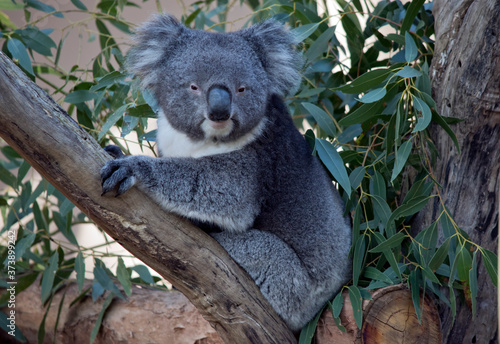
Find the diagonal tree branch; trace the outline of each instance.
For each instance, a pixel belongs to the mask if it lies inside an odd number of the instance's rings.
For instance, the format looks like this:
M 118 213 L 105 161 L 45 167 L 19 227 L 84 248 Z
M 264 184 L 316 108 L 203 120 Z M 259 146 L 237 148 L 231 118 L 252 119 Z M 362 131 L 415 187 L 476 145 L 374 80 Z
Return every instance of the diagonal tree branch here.
M 52 184 L 119 243 L 183 292 L 217 331 L 226 343 L 292 343 L 296 341 L 293 335 L 264 298 L 253 281 L 229 256 L 217 242 L 185 220 L 163 211 L 149 198 L 135 189 L 118 198 L 102 197 L 101 192 L 99 171 L 109 157 L 101 148 L 54 100 L 28 78 L 10 59 L 0 52 L 0 136 Z

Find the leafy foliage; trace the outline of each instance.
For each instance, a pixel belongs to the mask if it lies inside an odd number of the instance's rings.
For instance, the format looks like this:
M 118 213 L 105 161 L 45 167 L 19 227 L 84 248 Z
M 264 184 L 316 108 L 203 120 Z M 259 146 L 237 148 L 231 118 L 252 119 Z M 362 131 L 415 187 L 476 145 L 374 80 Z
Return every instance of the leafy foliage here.
M 434 26 L 432 3 L 416 0 L 404 4 L 399 1 L 381 1 L 374 5 L 369 2 L 336 0 L 337 10 L 328 9 L 327 2 L 280 0 L 244 1 L 254 12 L 245 24 L 271 17 L 289 23 L 305 59 L 302 87 L 295 96 L 287 100 L 296 125 L 303 129 L 306 138 L 337 184 L 353 222 L 353 282 L 347 288 L 358 327 L 362 322 L 361 299 L 371 297 L 368 291 L 403 282 L 411 288 L 414 305 L 420 320 L 420 291 L 434 293 L 455 312 L 457 291 L 463 294 L 475 314 L 477 290 L 477 267 L 480 254 L 495 286 L 497 279 L 497 258 L 495 254 L 473 243 L 454 221 L 441 196 L 439 186 L 433 175 L 433 162 L 438 158 L 426 128 L 433 122 L 442 127 L 460 149 L 450 126 L 457 120 L 440 116 L 432 99 L 428 70 L 432 58 Z M 0 41 L 2 48 L 30 77 L 41 85 L 102 145 L 112 142 L 128 153 L 130 141 L 139 141 L 143 150 L 153 151 L 155 130 L 148 130 L 148 120 L 155 117 L 155 103 L 150 94 L 140 91 L 138 80 L 130 78 L 124 70 L 125 43 L 118 39 L 116 31 L 129 36 L 134 26 L 122 18 L 127 6 L 140 7 L 133 1 L 99 1 L 91 11 L 79 0 L 70 1 L 75 8 L 62 12 L 37 0 L 16 1 L 0 0 Z M 5 243 L 0 248 L 3 265 L 1 286 L 7 288 L 10 280 L 8 257 L 14 257 L 17 294 L 39 279 L 42 287 L 42 302 L 51 307 L 52 295 L 72 278 L 76 278 L 81 297 L 90 291 L 94 300 L 109 292 L 91 338 L 96 336 L 105 310 L 114 296 L 123 298 L 131 294 L 131 283 L 162 284 L 144 266 L 126 267 L 122 258 L 116 257 L 116 274 L 101 260 L 108 254 L 99 247 L 84 247 L 79 244 L 74 226 L 90 222 L 64 196 L 47 182 L 31 178 L 31 167 L 9 146 L 1 146 L 3 158 L 0 162 L 0 180 L 8 187 L 0 196 L 0 211 L 3 221 L 1 233 Z M 58 42 L 53 30 L 38 28 L 31 14 L 40 13 L 47 17 L 64 18 L 70 11 L 79 11 L 87 16 L 77 24 L 87 30 L 89 44 L 97 40 L 100 50 L 90 65 L 76 65 L 65 71 L 59 63 L 68 31 L 77 28 L 70 24 L 64 28 Z M 228 27 L 227 15 L 234 2 L 206 0 L 195 3 L 182 18 L 184 24 L 194 28 L 224 31 Z M 441 208 L 435 222 L 419 232 L 411 227 L 412 218 L 436 197 L 440 200 Z M 26 24 L 19 28 L 10 20 L 4 9 L 24 11 Z M 343 298 L 340 292 L 329 305 L 339 328 L 343 329 L 339 319 Z M 318 317 L 314 318 L 300 336 L 300 343 L 311 343 Z M 84 278 L 92 269 L 86 266 L 85 257 L 93 258 L 93 285 L 86 288 Z M 449 300 L 439 290 L 444 286 L 450 289 Z M 39 340 L 43 340 L 45 330 L 43 321 L 39 333 Z M 6 242 L 17 233 L 15 246 Z M 7 292 L 0 301 L 1 305 L 7 305 Z M 139 278 L 131 278 L 132 270 L 138 274 Z M 7 331 L 6 322 L 2 321 L 0 326 Z

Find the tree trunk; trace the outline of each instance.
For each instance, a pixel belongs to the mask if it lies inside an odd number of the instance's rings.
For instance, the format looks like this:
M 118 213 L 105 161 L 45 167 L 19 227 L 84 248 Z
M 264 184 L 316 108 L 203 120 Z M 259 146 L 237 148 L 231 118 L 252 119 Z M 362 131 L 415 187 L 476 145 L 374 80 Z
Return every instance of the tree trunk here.
M 41 174 L 113 238 L 130 252 L 172 283 L 189 299 L 216 330 L 226 343 L 294 343 L 296 339 L 264 298 L 253 281 L 229 256 L 217 242 L 185 220 L 165 212 L 149 198 L 134 188 L 119 198 L 101 196 L 99 170 L 110 158 L 92 138 L 76 123 L 42 90 L 27 77 L 14 63 L 0 51 L 0 136 Z
M 456 117 L 465 120 L 453 127 L 461 148 L 461 154 L 457 152 L 451 139 L 435 126 L 430 131 L 440 156 L 434 171 L 435 178 L 443 186 L 440 191 L 447 206 L 459 227 L 468 233 L 473 241 L 493 252 L 497 252 L 500 151 L 500 0 L 435 0 L 433 10 L 435 18 L 436 45 L 430 73 L 433 95 L 437 102 L 437 111 L 444 116 Z M 497 312 L 497 293 L 484 267 L 479 264 L 477 310 L 474 320 L 470 308 L 462 301 L 458 301 L 456 320 L 453 324 L 451 310 L 444 304 L 440 312 L 444 343 L 494 343 L 498 340 Z M 422 211 L 414 224 L 415 228 L 424 229 L 439 216 L 440 206 L 438 200 Z
M 103 318 L 100 331 L 93 344 L 125 344 L 164 343 L 168 342 L 176 344 L 223 344 L 222 340 L 215 331 L 183 294 L 175 290 L 165 291 L 148 288 L 141 288 L 133 287 L 132 295 L 125 300 L 115 298 Z M 94 302 L 90 294 L 83 298 L 74 305 L 70 305 L 79 295 L 77 284 L 72 283 L 60 290 L 54 295 L 50 309 L 46 314 L 46 308 L 41 303 L 41 287 L 37 281 L 19 295 L 16 301 L 16 324 L 24 335 L 29 343 L 37 343 L 38 329 L 44 317 L 46 334 L 43 343 L 89 343 L 91 333 L 103 305 L 104 297 Z M 12 336 L 0 330 L 0 342 L 6 343 L 10 340 L 14 343 Z M 84 289 L 91 287 L 92 281 L 86 281 Z M 10 309 L 6 308 L 2 310 L 7 314 Z M 57 322 L 57 331 L 53 331 Z

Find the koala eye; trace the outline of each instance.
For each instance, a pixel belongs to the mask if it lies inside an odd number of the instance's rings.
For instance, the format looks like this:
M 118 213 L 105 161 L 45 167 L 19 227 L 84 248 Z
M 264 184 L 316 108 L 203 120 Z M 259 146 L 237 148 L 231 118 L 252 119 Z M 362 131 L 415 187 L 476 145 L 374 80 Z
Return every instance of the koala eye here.
M 191 90 L 194 91 L 198 91 L 199 89 L 199 87 L 197 85 L 193 84 L 191 84 L 190 87 Z
M 246 87 L 242 86 L 238 88 L 237 91 L 238 93 L 242 93 L 246 91 Z

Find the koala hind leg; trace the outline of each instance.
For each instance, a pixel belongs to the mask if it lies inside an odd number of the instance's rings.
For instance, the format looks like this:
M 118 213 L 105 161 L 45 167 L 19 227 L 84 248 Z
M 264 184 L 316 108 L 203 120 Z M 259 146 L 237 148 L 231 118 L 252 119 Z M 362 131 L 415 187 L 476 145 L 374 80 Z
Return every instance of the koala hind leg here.
M 299 331 L 315 314 L 331 295 L 325 296 L 325 288 L 320 286 L 313 280 L 295 252 L 284 242 L 279 238 L 271 233 L 254 229 L 250 229 L 242 233 L 219 232 L 210 234 L 223 246 L 230 255 L 252 278 L 268 301 L 287 324 L 292 331 Z

